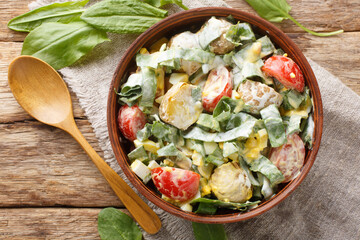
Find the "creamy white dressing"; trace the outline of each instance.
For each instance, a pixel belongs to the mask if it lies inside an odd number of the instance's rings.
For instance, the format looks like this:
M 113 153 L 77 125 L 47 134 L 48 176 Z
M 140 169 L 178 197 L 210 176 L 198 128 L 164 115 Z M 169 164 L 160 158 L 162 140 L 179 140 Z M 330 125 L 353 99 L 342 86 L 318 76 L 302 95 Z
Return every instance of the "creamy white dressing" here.
M 163 121 L 172 125 L 180 129 L 185 130 L 190 126 L 197 121 L 203 109 L 200 102 L 193 98 L 192 94 L 192 90 L 197 87 L 192 85 L 181 82 L 179 82 L 170 89 L 165 95 L 160 105 L 160 117 Z
M 282 96 L 271 87 L 266 85 L 272 83 L 262 75 L 261 68 L 263 64 L 262 41 L 254 41 L 247 46 L 248 40 L 243 45 L 224 57 L 218 52 L 214 51 L 214 46 L 226 49 L 226 45 L 222 40 L 227 41 L 224 36 L 232 24 L 223 19 L 210 18 L 198 33 L 187 31 L 176 35 L 171 38 L 168 44 L 163 44 L 159 51 L 152 54 L 152 60 L 157 61 L 161 51 L 172 49 L 187 51 L 172 58 L 174 54 L 168 54 L 168 61 L 180 60 L 180 70 L 177 65 L 173 71 L 174 64 L 156 66 L 167 71 L 166 76 L 173 85 L 164 95 L 155 100 L 160 103 L 159 112 L 160 120 L 185 132 L 176 133 L 182 140 L 189 139 L 195 142 L 192 146 L 174 143 L 182 155 L 162 155 L 172 159 L 156 159 L 163 165 L 175 165 L 180 168 L 189 169 L 195 166 L 201 176 L 202 194 L 207 195 L 213 192 L 217 198 L 225 202 L 245 203 L 252 197 L 252 183 L 256 186 L 260 186 L 263 197 L 270 198 L 274 193 L 271 184 L 271 176 L 265 174 L 269 179 L 258 173 L 259 179 L 252 175 L 253 170 L 249 163 L 244 160 L 248 154 L 257 159 L 262 156 L 261 150 L 268 146 L 268 140 L 261 142 L 265 128 L 257 129 L 260 143 L 251 147 L 248 141 L 254 134 L 254 126 L 258 124 L 257 119 L 247 114 L 251 120 L 241 117 L 241 123 L 224 131 L 227 122 L 218 122 L 219 129 L 201 125 L 200 121 L 195 125 L 200 115 L 203 111 L 203 103 L 193 96 L 196 85 L 201 87 L 201 95 L 215 99 L 224 88 L 222 78 L 230 78 L 234 87 L 230 98 L 237 100 L 242 99 L 246 105 L 250 105 L 250 112 L 258 115 L 260 110 L 274 103 L 278 108 L 282 102 Z M 311 104 L 298 109 L 287 111 L 282 115 L 304 114 L 308 115 L 311 110 Z M 177 201 L 165 197 L 163 198 L 179 206 L 185 211 L 192 211 L 192 207 L 187 201 L 181 204 Z M 139 178 L 146 178 L 145 170 L 141 164 L 135 163 L 133 167 Z M 209 71 L 216 72 L 213 82 L 203 92 Z M 179 182 L 185 180 L 186 175 L 182 173 L 172 179 L 175 187 L 181 187 Z M 302 167 L 296 162 L 289 164 L 284 161 L 278 163 L 279 167 Z M 140 72 L 130 76 L 128 81 L 136 83 L 141 77 Z M 247 115 L 239 109 L 240 105 L 236 105 L 235 109 L 230 110 L 231 118 L 237 113 Z M 212 162 L 207 159 L 212 153 L 214 157 L 216 152 L 220 152 L 220 159 Z M 264 47 L 269 56 L 273 52 L 265 40 Z M 148 167 L 154 168 L 160 165 L 155 161 L 151 161 Z M 170 142 L 162 139 L 161 144 L 166 147 Z M 265 84 L 250 80 L 260 78 Z M 193 148 L 196 142 L 200 145 L 203 149 Z M 202 49 L 202 54 L 191 49 Z M 165 183 L 160 181 L 160 187 L 164 187 Z M 201 197 L 200 190 L 195 198 Z M 192 83 L 196 82 L 195 86 L 189 83 L 189 78 Z M 183 195 L 187 195 L 187 191 L 182 191 Z M 196 61 L 185 60 L 181 58 L 191 59 Z M 144 66 L 155 67 L 150 64 Z M 170 167 L 165 171 L 172 171 Z M 195 73 L 200 75 L 190 76 Z M 205 54 L 213 54 L 209 57 Z M 176 193 L 171 191 L 170 195 Z

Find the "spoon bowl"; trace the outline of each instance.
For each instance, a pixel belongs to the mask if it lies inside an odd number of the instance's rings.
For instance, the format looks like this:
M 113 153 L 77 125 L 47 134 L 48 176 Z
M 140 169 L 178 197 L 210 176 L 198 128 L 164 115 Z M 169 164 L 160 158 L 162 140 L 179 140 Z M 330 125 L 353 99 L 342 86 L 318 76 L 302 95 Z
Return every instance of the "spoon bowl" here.
M 61 76 L 55 71 L 49 71 L 49 66 L 43 62 L 31 56 L 22 56 L 15 59 L 9 66 L 9 84 L 14 95 L 19 104 L 33 117 L 39 121 L 49 125 L 55 126 L 65 120 L 70 114 L 72 117 L 72 106 L 70 94 L 64 81 L 62 81 Z
M 28 56 L 20 56 L 13 61 L 9 67 L 8 78 L 10 88 L 19 104 L 33 117 L 43 123 L 63 129 L 71 135 L 82 147 L 92 160 L 122 202 L 142 228 L 150 234 L 154 234 L 160 230 L 161 226 L 161 222 L 159 218 L 155 213 L 126 183 L 96 152 L 85 139 L 77 127 L 73 115 L 71 98 L 67 86 L 59 74 L 49 65 L 43 61 L 34 57 Z

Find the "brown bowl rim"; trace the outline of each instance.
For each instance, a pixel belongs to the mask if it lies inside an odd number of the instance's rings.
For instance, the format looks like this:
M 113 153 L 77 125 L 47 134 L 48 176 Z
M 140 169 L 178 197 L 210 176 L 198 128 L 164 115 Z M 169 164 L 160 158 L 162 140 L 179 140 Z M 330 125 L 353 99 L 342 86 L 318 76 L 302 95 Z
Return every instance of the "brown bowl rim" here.
M 108 97 L 107 114 L 107 122 L 110 141 L 116 158 L 119 164 L 127 177 L 137 190 L 149 200 L 156 205 L 166 211 L 174 215 L 191 221 L 203 223 L 229 223 L 236 222 L 252 218 L 269 210 L 289 196 L 299 185 L 305 178 L 313 164 L 320 146 L 323 123 L 323 110 L 320 91 L 316 78 L 308 62 L 302 52 L 290 38 L 273 24 L 261 18 L 246 12 L 232 8 L 216 7 L 207 7 L 203 8 L 197 8 L 177 13 L 170 16 L 154 25 L 142 34 L 135 40 L 124 54 L 119 63 L 115 71 L 111 84 Z M 279 46 L 284 49 L 293 60 L 297 63 L 304 74 L 306 80 L 306 84 L 310 89 L 314 103 L 313 112 L 315 127 L 313 149 L 307 151 L 303 168 L 300 175 L 288 184 L 272 198 L 262 203 L 258 207 L 246 212 L 236 212 L 228 214 L 218 215 L 202 215 L 183 211 L 179 208 L 163 200 L 151 189 L 144 184 L 131 170 L 129 166 L 129 162 L 120 140 L 120 135 L 117 125 L 117 97 L 113 89 L 118 89 L 121 80 L 126 71 L 131 60 L 142 46 L 159 33 L 159 31 L 164 31 L 169 24 L 174 24 L 186 20 L 194 20 L 213 16 L 224 17 L 231 15 L 236 19 L 252 24 L 267 32 L 268 36 Z

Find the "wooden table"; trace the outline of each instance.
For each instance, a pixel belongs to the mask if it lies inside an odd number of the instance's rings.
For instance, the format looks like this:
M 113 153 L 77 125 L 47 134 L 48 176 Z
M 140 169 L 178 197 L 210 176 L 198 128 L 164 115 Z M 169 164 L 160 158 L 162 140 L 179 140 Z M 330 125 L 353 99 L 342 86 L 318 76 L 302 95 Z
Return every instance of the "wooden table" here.
M 98 239 L 97 226 L 97 215 L 102 208 L 109 206 L 123 208 L 122 204 L 117 198 L 96 168 L 77 143 L 63 131 L 42 124 L 33 119 L 21 109 L 13 97 L 7 84 L 7 69 L 9 64 L 15 57 L 20 55 L 23 40 L 26 34 L 15 32 L 7 29 L 7 23 L 11 18 L 28 11 L 27 5 L 33 0 L 1 0 L 0 5 L 0 97 L 1 104 L 0 113 L 0 239 Z M 316 37 L 303 32 L 289 20 L 276 25 L 289 35 L 306 55 L 310 57 L 335 75 L 356 92 L 360 95 L 360 7 L 359 0 L 287 0 L 292 7 L 291 14 L 304 25 L 316 31 L 333 31 L 342 28 L 346 32 L 340 35 L 326 38 Z M 80 129 L 90 143 L 98 152 L 102 154 L 90 124 L 79 105 L 76 96 L 72 94 L 74 105 L 76 121 Z M 243 0 L 226 0 L 232 7 L 255 13 Z

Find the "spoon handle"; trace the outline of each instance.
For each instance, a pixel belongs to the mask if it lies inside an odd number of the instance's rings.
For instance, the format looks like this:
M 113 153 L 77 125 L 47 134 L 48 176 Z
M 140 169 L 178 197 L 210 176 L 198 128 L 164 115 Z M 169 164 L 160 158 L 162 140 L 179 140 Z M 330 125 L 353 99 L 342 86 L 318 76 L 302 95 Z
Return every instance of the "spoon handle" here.
M 102 159 L 90 145 L 81 133 L 77 127 L 74 121 L 72 120 L 73 124 L 65 124 L 63 129 L 73 136 L 75 140 L 79 143 L 92 160 L 97 167 L 110 185 L 113 190 L 134 218 L 145 231 L 151 234 L 155 234 L 160 230 L 161 226 L 161 222 L 159 218 L 153 210 L 142 200 L 122 178 Z

